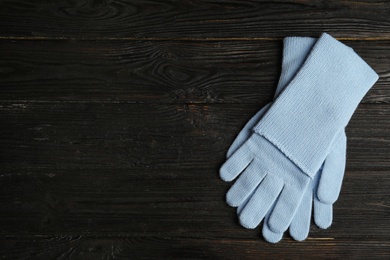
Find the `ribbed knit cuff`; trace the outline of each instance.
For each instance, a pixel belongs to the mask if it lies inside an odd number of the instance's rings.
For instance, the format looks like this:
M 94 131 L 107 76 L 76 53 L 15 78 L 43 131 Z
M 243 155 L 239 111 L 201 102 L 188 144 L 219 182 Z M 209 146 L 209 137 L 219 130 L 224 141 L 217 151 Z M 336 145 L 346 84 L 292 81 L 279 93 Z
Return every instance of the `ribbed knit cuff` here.
M 340 130 L 346 126 L 361 100 L 374 83 L 378 80 L 378 74 L 349 47 L 341 43 L 324 32 L 316 43 L 305 62 L 297 74 L 275 101 L 265 115 L 255 127 L 255 132 L 263 136 L 277 147 L 308 175 L 312 177 L 320 167 L 329 152 L 332 143 Z
M 283 41 L 283 51 L 282 66 L 280 78 L 275 93 L 275 97 L 276 99 L 279 95 L 293 78 L 299 70 L 303 64 L 311 50 L 317 40 L 316 38 L 304 37 L 286 37 Z

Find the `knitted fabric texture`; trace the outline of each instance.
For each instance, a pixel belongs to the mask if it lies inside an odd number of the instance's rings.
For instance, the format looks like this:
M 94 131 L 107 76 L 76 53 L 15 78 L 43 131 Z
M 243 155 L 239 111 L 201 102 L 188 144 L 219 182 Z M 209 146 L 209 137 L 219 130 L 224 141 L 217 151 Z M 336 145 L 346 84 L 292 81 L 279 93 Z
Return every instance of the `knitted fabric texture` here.
M 353 113 L 366 93 L 379 78 L 375 71 L 349 47 L 341 43 L 324 32 L 317 42 L 299 72 L 276 100 L 255 128 L 255 132 L 264 137 L 277 147 L 309 176 L 313 177 L 323 162 L 331 147 L 332 142 L 348 123 Z
M 318 41 L 298 73 L 286 89 L 278 98 L 262 119 L 255 129 L 258 134 L 253 134 L 225 163 L 221 168 L 221 178 L 227 181 L 233 180 L 242 172 L 240 177 L 229 191 L 227 195 L 227 202 L 233 206 L 238 206 L 245 202 L 249 194 L 254 193 L 240 214 L 240 223 L 249 228 L 253 228 L 259 224 L 269 210 L 273 208 L 268 223 L 273 232 L 282 232 L 287 229 L 299 205 L 312 177 L 319 169 L 330 149 L 331 145 L 348 121 L 357 105 L 366 92 L 377 79 L 375 72 L 349 48 L 324 33 Z M 310 144 L 311 132 L 306 129 L 311 127 L 316 134 L 316 120 L 322 130 L 323 124 L 321 120 L 335 124 L 320 138 L 321 142 L 315 141 L 313 146 L 293 148 L 288 146 L 296 143 L 292 137 L 297 130 L 298 137 L 304 137 L 303 133 L 308 135 L 306 142 Z M 307 148 L 312 148 L 315 155 L 322 160 L 317 169 L 310 168 L 312 172 L 307 170 L 306 165 L 312 166 L 307 158 Z M 303 112 L 314 104 L 322 107 L 312 109 L 311 113 L 291 113 L 291 111 Z M 304 124 L 307 115 L 314 116 L 308 123 Z M 335 99 L 339 102 L 332 101 L 332 95 L 343 96 Z M 355 93 L 349 94 L 351 86 L 355 86 Z M 285 124 L 294 126 L 289 133 Z M 319 144 L 324 144 L 322 152 Z M 317 121 L 322 115 L 326 118 Z M 333 123 L 328 117 L 336 119 Z M 301 148 L 303 156 L 298 153 Z M 336 73 L 341 72 L 344 77 Z M 326 83 L 330 81 L 330 88 Z M 291 137 L 284 137 L 285 133 Z M 255 207 L 261 210 L 254 211 Z M 355 73 L 357 78 L 352 78 Z M 299 129 L 299 124 L 304 129 Z M 325 72 L 320 70 L 325 68 Z M 344 51 L 348 54 L 343 55 Z

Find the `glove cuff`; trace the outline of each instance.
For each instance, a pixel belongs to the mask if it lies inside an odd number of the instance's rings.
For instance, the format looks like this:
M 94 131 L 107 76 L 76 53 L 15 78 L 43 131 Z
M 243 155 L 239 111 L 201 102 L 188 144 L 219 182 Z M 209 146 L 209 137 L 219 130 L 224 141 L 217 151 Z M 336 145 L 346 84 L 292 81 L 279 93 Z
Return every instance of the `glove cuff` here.
M 338 132 L 342 130 L 347 124 L 362 98 L 377 80 L 378 76 L 372 68 L 349 47 L 341 43 L 324 32 L 316 43 L 305 62 L 294 78 L 276 100 L 254 129 L 256 133 L 261 135 L 277 147 L 304 172 L 312 178 L 325 159 Z
M 275 93 L 275 100 L 287 85 L 293 78 L 301 67 L 309 54 L 317 39 L 308 37 L 286 37 L 283 42 L 283 53 L 282 66 L 280 78 Z

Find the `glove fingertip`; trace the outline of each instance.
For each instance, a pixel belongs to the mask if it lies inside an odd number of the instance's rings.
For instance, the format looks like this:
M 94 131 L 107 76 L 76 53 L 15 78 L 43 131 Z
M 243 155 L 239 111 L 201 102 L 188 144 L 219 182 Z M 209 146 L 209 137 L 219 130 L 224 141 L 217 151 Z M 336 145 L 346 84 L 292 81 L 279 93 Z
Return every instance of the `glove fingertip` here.
M 228 150 L 226 154 L 226 158 L 228 159 L 230 157 L 237 151 L 241 144 L 242 145 L 245 141 L 246 140 L 240 141 L 242 143 L 239 145 L 235 144 L 239 141 L 237 141 L 235 140 L 232 144 Z
M 327 178 L 326 174 L 329 174 L 323 172 L 317 188 L 316 196 L 319 201 L 325 204 L 332 204 L 336 202 L 338 198 L 340 193 L 342 177 L 339 182 L 338 180 L 336 183 L 331 180 Z
M 251 199 L 255 191 L 253 191 L 245 200 L 245 201 L 238 206 L 236 211 L 238 216 L 239 216 L 248 203 L 250 199 L 250 197 Z
M 315 222 L 318 227 L 322 229 L 326 229 L 330 227 L 332 223 L 332 219 L 318 219 L 316 220 L 315 218 Z
M 254 222 L 244 218 L 239 217 L 239 219 L 240 225 L 247 229 L 253 229 L 257 227 L 257 223 L 256 225 Z
M 338 198 L 339 193 L 328 194 L 330 193 L 325 194 L 319 190 L 318 189 L 317 196 L 318 200 L 325 204 L 332 204 L 336 202 Z
M 302 241 L 306 239 L 308 237 L 309 231 L 307 230 L 297 231 L 298 230 L 291 232 L 290 230 L 290 234 L 291 236 L 294 240 L 298 241 Z
M 227 168 L 224 163 L 220 169 L 219 175 L 220 177 L 223 181 L 228 182 L 232 181 L 234 178 L 235 177 L 231 175 L 227 169 Z
M 242 192 L 239 185 L 236 185 L 239 183 L 235 182 L 237 183 L 231 188 L 229 190 L 226 195 L 226 200 L 227 204 L 233 207 L 243 207 L 245 202 L 247 202 L 248 198 L 248 194 Z
M 270 243 L 277 243 L 282 239 L 283 235 L 283 233 L 277 233 L 273 232 L 264 224 L 262 232 L 262 234 L 265 240 Z
M 330 227 L 332 223 L 333 219 L 333 205 L 331 204 L 325 204 L 318 201 L 314 201 L 314 221 L 317 226 L 322 229 L 326 229 Z

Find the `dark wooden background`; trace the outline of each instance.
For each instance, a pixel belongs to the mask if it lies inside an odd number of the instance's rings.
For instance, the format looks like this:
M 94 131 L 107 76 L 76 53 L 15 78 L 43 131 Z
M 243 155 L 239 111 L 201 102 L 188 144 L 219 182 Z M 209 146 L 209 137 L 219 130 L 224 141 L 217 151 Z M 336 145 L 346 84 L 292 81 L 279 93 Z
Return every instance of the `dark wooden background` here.
M 251 1 L 217 0 L 213 1 L 63 0 L 0 0 L 0 235 L 0 256 L 9 259 L 92 259 L 209 258 L 215 259 L 390 258 L 390 1 L 323 1 L 289 0 Z M 247 230 L 239 226 L 234 209 L 225 205 L 224 196 L 230 185 L 219 179 L 218 172 L 228 148 L 237 133 L 254 113 L 272 99 L 280 71 L 282 39 L 287 36 L 319 36 L 324 30 L 352 47 L 380 74 L 380 79 L 364 99 L 347 127 L 348 145 L 347 170 L 340 198 L 334 206 L 334 223 L 329 230 L 321 230 L 312 225 L 309 238 L 303 242 L 293 241 L 288 235 L 278 244 L 268 244 L 261 238 L 261 229 Z

